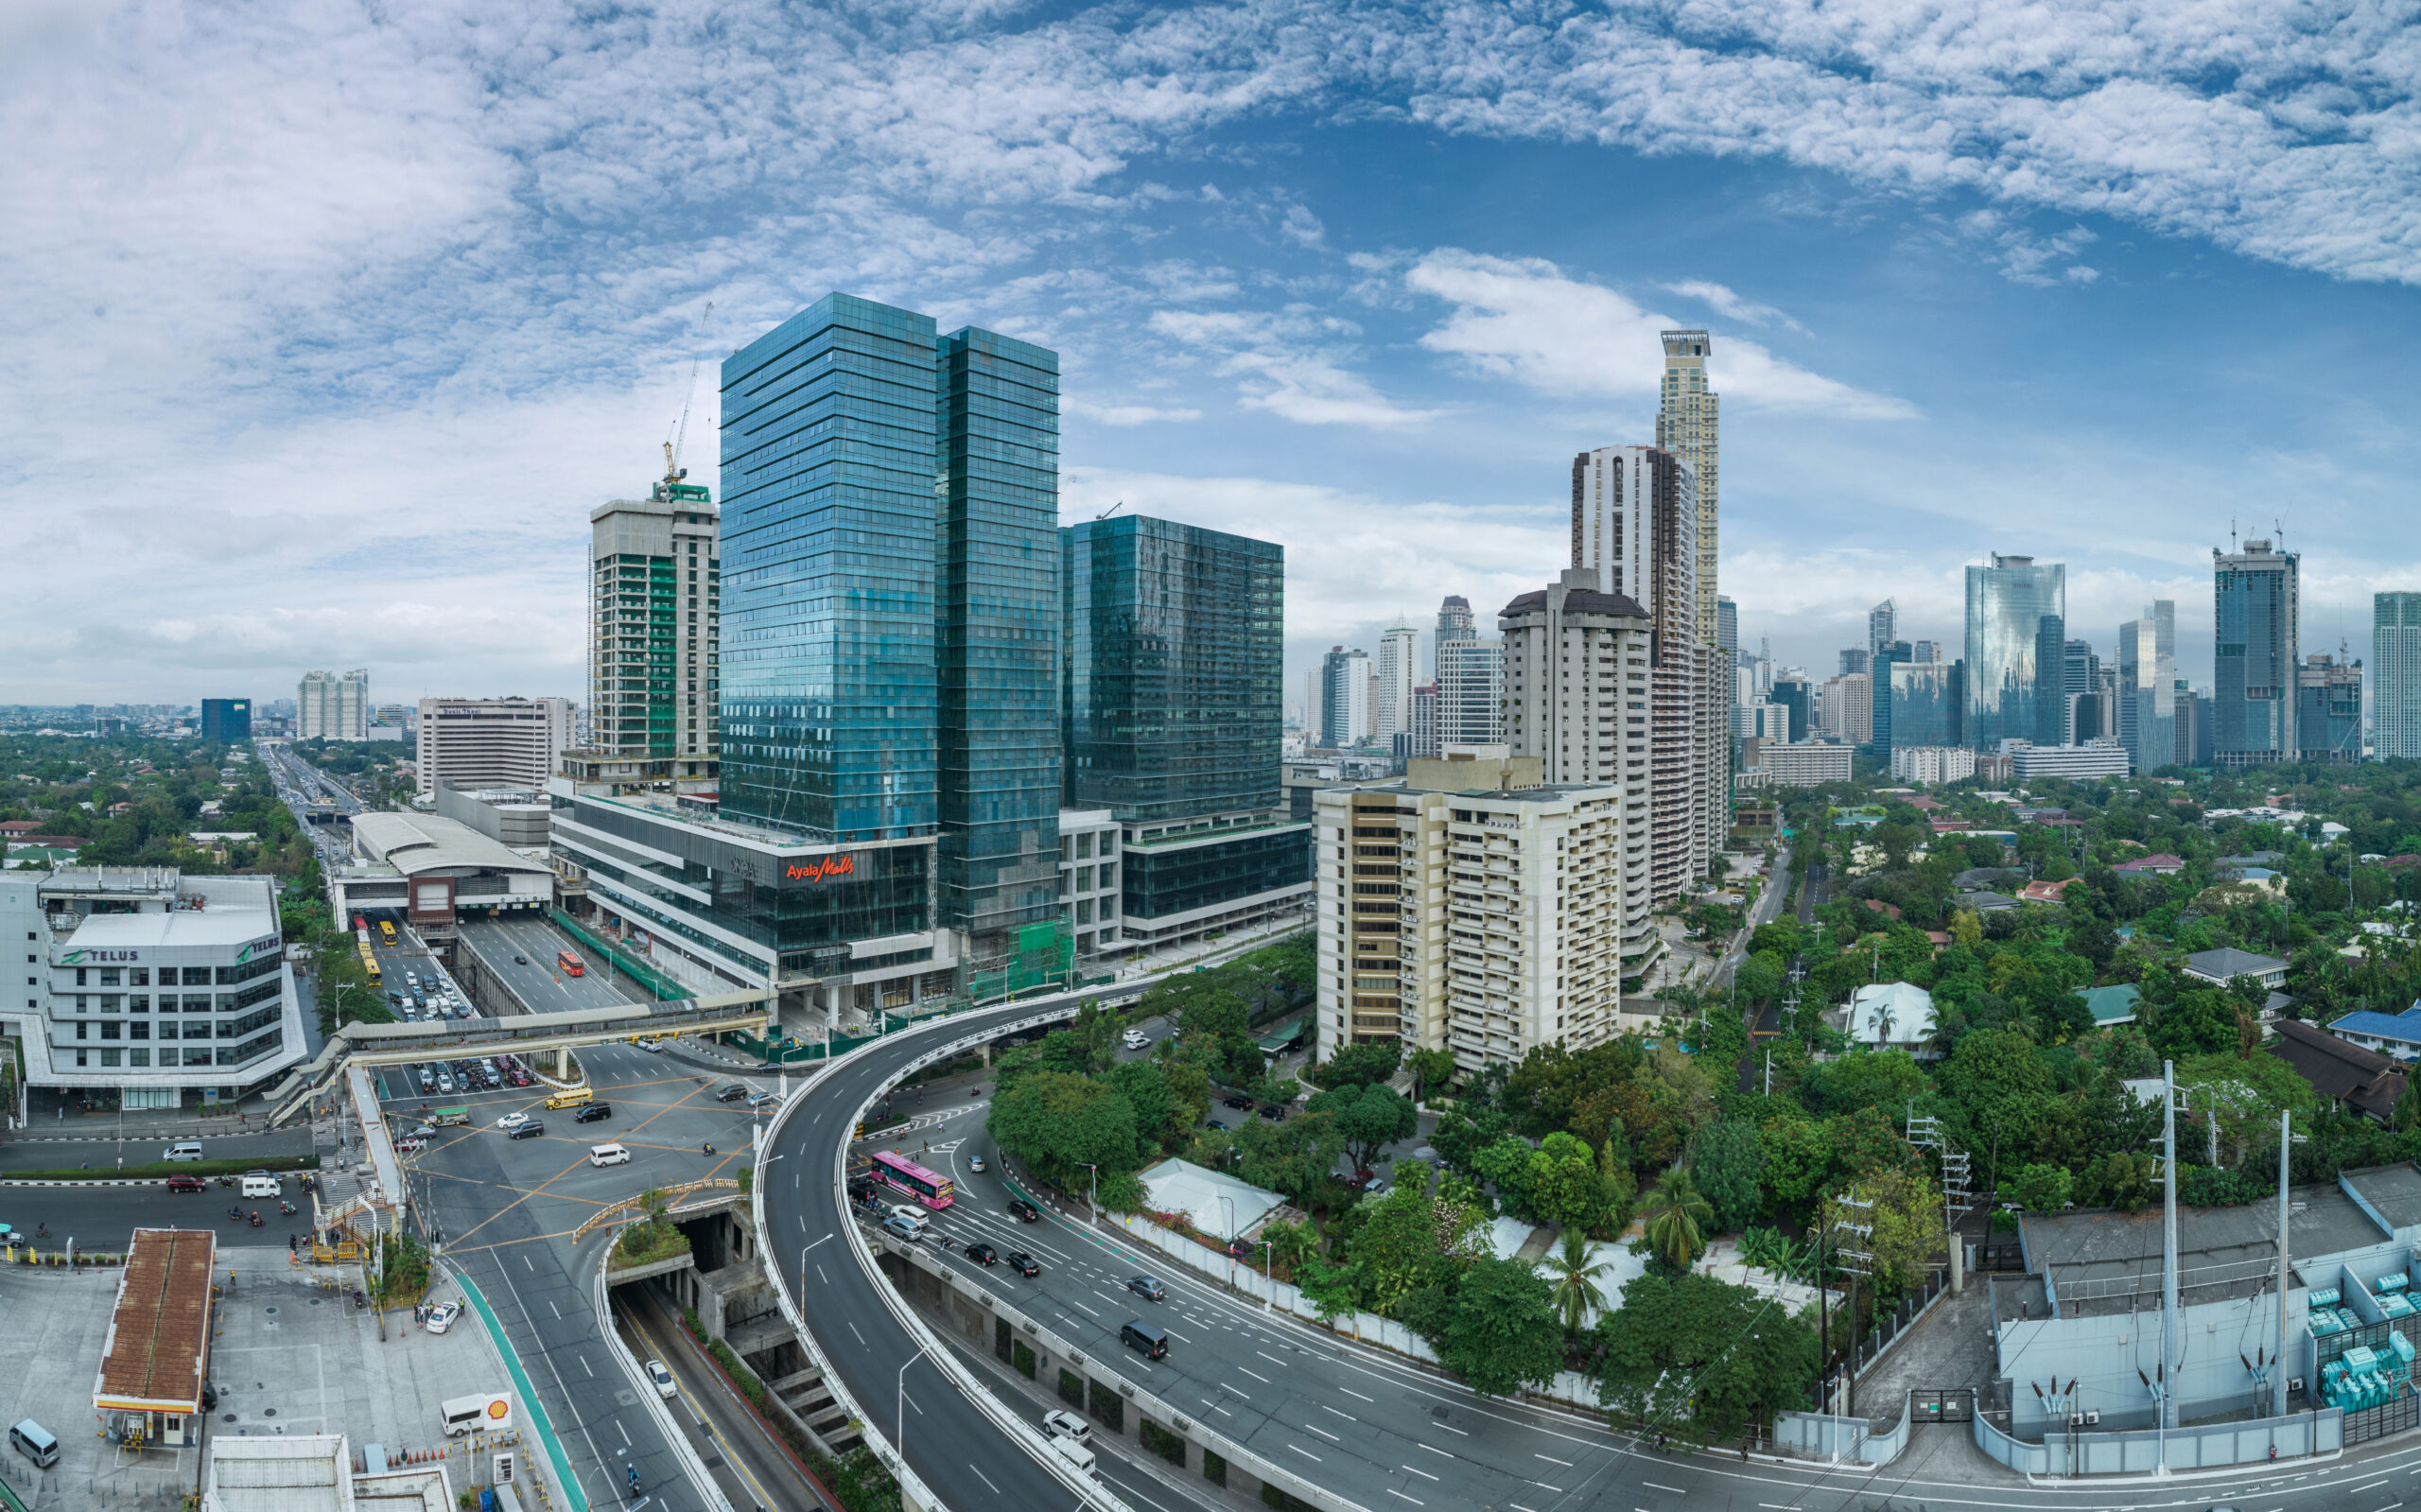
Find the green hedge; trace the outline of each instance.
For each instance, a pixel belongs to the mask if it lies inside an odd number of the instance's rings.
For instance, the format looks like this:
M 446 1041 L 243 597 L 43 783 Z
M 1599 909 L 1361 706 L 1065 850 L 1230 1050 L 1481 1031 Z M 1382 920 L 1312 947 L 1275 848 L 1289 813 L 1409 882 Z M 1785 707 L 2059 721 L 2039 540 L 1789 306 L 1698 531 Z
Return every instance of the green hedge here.
M 1140 1433 L 1144 1447 L 1172 1464 L 1182 1468 L 1185 1458 L 1185 1441 L 1180 1435 L 1146 1418 L 1140 1419 Z
M 156 1161 L 116 1166 L 0 1172 L 0 1176 L 9 1180 L 57 1180 L 61 1181 L 160 1178 L 180 1174 L 208 1177 L 263 1170 L 274 1173 L 316 1171 L 321 1167 L 320 1157 L 315 1155 L 300 1156 L 270 1156 L 235 1159 L 190 1161 Z
M 1073 1371 L 1063 1368 L 1058 1373 L 1058 1393 L 1062 1399 L 1071 1406 L 1081 1410 L 1085 1404 L 1084 1381 Z
M 1202 1472 L 1206 1480 L 1224 1488 L 1228 1481 L 1228 1463 L 1219 1453 L 1206 1447 L 1202 1456 Z
M 1263 1482 L 1261 1490 L 1261 1499 L 1264 1504 L 1280 1512 L 1318 1512 L 1313 1504 L 1285 1491 L 1274 1484 Z

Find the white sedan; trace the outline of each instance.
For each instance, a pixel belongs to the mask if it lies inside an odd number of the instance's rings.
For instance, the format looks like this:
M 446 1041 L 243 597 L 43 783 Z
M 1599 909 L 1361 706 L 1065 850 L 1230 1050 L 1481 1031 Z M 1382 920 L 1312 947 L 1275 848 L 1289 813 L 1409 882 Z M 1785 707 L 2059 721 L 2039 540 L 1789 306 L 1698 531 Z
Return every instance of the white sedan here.
M 505 1115 L 497 1121 L 496 1127 L 510 1130 L 529 1121 L 531 1117 L 528 1113 L 515 1110 Z
M 971 1156 L 969 1159 L 969 1168 L 971 1172 L 979 1173 L 984 1173 L 988 1169 L 986 1163 L 981 1156 Z
M 427 1331 L 438 1334 L 445 1333 L 452 1323 L 462 1313 L 462 1304 L 448 1302 L 436 1305 L 428 1314 L 426 1326 Z
M 651 1360 L 645 1363 L 644 1368 L 650 1380 L 662 1398 L 671 1399 L 678 1393 L 674 1379 L 665 1365 L 658 1360 Z

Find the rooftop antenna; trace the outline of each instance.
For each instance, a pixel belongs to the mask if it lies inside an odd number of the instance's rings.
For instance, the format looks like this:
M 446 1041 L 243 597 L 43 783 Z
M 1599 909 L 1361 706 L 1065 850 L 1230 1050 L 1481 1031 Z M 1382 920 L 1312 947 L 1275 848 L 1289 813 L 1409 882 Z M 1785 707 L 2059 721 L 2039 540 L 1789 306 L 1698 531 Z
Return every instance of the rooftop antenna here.
M 694 397 L 695 383 L 700 358 L 694 355 L 685 395 L 685 400 L 674 435 L 664 443 L 666 461 L 666 482 L 670 484 L 686 478 L 686 470 L 679 468 L 677 460 L 686 437 L 686 426 Z M 701 323 L 710 317 L 714 303 L 708 300 L 702 314 Z

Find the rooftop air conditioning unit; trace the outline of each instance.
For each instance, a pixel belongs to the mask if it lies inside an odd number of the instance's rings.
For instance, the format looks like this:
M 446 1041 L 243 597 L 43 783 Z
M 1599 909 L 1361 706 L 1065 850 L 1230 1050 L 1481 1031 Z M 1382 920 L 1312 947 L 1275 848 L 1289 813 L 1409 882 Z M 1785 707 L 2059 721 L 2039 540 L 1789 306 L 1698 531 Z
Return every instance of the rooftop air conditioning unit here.
M 2100 1415 L 2098 1410 L 2088 1410 L 2082 1415 L 2084 1423 L 2088 1426 L 2094 1426 L 2099 1424 Z

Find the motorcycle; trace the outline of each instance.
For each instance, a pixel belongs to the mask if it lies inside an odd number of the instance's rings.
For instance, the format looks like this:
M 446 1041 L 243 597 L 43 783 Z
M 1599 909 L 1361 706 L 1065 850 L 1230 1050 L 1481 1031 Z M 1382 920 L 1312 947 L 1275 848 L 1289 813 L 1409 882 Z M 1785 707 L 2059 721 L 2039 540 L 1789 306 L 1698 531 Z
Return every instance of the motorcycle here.
M 295 1215 L 299 1210 L 294 1204 L 289 1201 L 282 1201 L 280 1205 L 280 1214 L 285 1215 Z
M 250 1216 L 250 1225 L 254 1226 L 263 1226 L 263 1219 L 256 1209 Z
M 368 1300 L 365 1293 L 357 1286 L 352 1293 L 354 1306 L 358 1310 L 365 1310 L 368 1305 Z
M 233 1189 L 236 1184 L 236 1178 L 232 1175 L 221 1174 L 218 1179 L 218 1184 L 222 1188 Z
M 231 1207 L 226 1217 L 231 1221 L 240 1221 L 242 1217 L 242 1209 L 238 1207 Z
M 715 1146 L 710 1143 L 706 1143 L 703 1145 L 703 1154 L 708 1156 L 716 1154 Z

